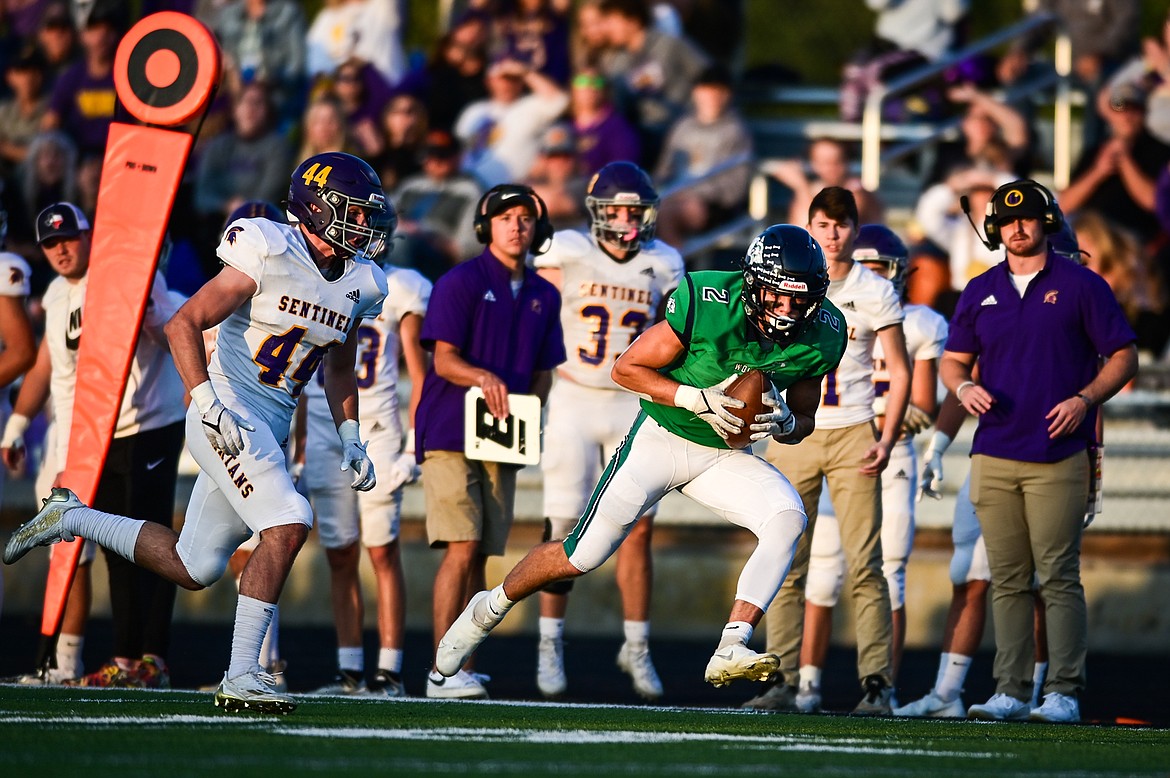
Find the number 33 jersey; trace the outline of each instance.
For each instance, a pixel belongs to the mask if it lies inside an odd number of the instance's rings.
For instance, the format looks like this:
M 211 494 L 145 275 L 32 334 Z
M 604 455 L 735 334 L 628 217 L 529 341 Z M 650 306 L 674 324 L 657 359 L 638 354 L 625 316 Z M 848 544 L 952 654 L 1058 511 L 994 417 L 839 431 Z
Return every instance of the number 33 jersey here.
M 240 219 L 229 226 L 216 252 L 224 263 L 251 278 L 258 288 L 248 304 L 242 305 L 219 326 L 217 346 L 208 369 L 218 395 L 229 409 L 237 402 L 261 416 L 279 440 L 287 432 L 300 392 L 316 371 L 329 348 L 342 344 L 358 319 L 377 317 L 387 292 L 385 273 L 373 262 L 365 259 L 347 260 L 340 278 L 328 282 L 317 268 L 298 226 L 278 224 L 264 219 Z
M 677 250 L 658 240 L 650 241 L 633 257 L 619 263 L 600 248 L 593 237 L 577 231 L 565 230 L 556 233 L 549 251 L 537 257 L 535 264 L 538 270 L 549 268 L 561 270 L 562 323 L 568 360 L 557 369 L 577 383 L 594 388 L 619 389 L 609 377 L 614 361 L 644 329 L 655 321 L 660 301 L 681 282 L 684 272 L 683 260 Z

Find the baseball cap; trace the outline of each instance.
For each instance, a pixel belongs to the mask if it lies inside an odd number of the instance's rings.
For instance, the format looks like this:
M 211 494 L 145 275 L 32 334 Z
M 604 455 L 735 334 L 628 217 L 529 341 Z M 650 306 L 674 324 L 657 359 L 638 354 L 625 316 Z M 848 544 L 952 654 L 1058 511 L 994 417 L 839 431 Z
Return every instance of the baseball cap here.
M 1032 182 L 1018 181 L 1005 185 L 998 190 L 989 204 L 989 214 L 994 214 L 996 224 L 1009 220 L 1021 218 L 1032 218 L 1043 219 L 1050 206 L 1050 201 L 1045 198 L 1038 185 Z
M 60 202 L 51 205 L 42 210 L 36 220 L 35 230 L 37 243 L 41 244 L 48 240 L 58 238 L 75 238 L 85 231 L 89 231 L 91 227 L 84 213 L 76 206 L 67 202 Z
M 535 218 L 540 212 L 532 193 L 528 187 L 521 185 L 506 185 L 488 193 L 487 200 L 483 207 L 483 212 L 487 219 L 491 219 L 512 208 L 521 205 L 526 206 Z
M 567 124 L 558 123 L 549 127 L 543 135 L 540 146 L 541 153 L 548 155 L 574 155 L 576 151 L 576 145 L 572 129 Z

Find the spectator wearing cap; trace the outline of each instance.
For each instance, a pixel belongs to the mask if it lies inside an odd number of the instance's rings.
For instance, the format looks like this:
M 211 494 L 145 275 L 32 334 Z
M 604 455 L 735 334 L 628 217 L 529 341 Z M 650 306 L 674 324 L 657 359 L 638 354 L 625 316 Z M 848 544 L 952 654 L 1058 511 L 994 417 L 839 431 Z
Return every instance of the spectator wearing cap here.
M 434 581 L 434 636 L 436 644 L 467 604 L 469 593 L 485 588 L 486 557 L 503 554 L 512 522 L 517 467 L 508 464 L 470 459 L 464 455 L 464 399 L 469 386 L 481 389 L 489 412 L 499 420 L 509 416 L 508 394 L 534 394 L 546 400 L 554 368 L 565 360 L 559 291 L 527 264 L 530 248 L 541 249 L 533 243 L 552 236 L 540 203 L 527 187 L 507 185 L 489 190 L 476 206 L 476 232 L 485 247 L 481 254 L 453 268 L 436 282 L 421 332 L 421 344 L 435 355 L 426 377 L 416 415 L 416 455 L 422 467 L 426 504 L 428 540 L 432 548 L 445 550 Z M 427 681 L 427 697 L 482 698 L 488 694 L 480 679 L 464 670 L 447 679 L 432 669 Z
M 156 271 L 110 445 L 94 498 L 95 510 L 132 514 L 171 528 L 178 464 L 184 437 L 184 387 L 175 368 L 163 329 L 177 308 L 160 273 Z M 92 247 L 91 225 L 83 212 L 71 202 L 57 202 L 42 210 L 35 219 L 36 239 L 45 257 L 60 276 L 50 284 L 42 301 L 46 312 L 45 332 L 38 364 L 46 364 L 57 435 L 53 460 L 62 471 L 68 455 L 79 349 L 85 330 L 85 302 Z M 113 628 L 112 658 L 96 672 L 79 679 L 82 686 L 170 687 L 167 664 L 175 586 L 115 554 L 106 554 Z M 56 475 L 54 486 L 71 486 L 63 472 Z M 43 393 L 35 404 L 37 412 L 45 400 Z
M 506 55 L 496 59 L 488 69 L 485 79 L 489 97 L 466 106 L 456 121 L 454 133 L 464 145 L 464 167 L 488 187 L 504 182 L 522 180 L 527 177 L 535 160 L 541 135 L 568 107 L 569 95 L 553 81 L 526 63 Z
M 484 191 L 477 180 L 461 170 L 459 142 L 445 129 L 432 129 L 427 134 L 421 154 L 422 172 L 406 178 L 393 193 L 392 199 L 396 206 L 399 218 L 393 261 L 408 264 L 433 282 L 454 265 L 477 252 L 479 245 L 473 229 L 474 206 Z
M 1146 92 L 1126 85 L 1106 98 L 1095 100 L 1095 106 L 1109 127 L 1109 137 L 1096 146 L 1085 149 L 1073 171 L 1070 185 L 1060 193 L 1059 200 L 1065 213 L 1071 215 L 1081 209 L 1092 209 L 1134 234 L 1146 249 L 1150 249 L 1160 234 L 1157 220 L 1154 214 L 1156 182 L 1160 173 L 1170 160 L 1170 146 L 1155 139 L 1145 126 Z
M 560 122 L 551 126 L 545 133 L 541 141 L 539 154 L 527 182 L 547 205 L 549 218 L 556 229 L 571 229 L 583 226 L 588 215 L 584 207 L 586 180 L 579 172 L 582 168 L 577 153 L 577 146 L 572 127 L 566 122 Z
M 26 157 L 29 144 L 38 131 L 48 101 L 44 93 L 45 61 L 35 47 L 26 46 L 9 64 L 5 72 L 5 82 L 13 95 L 8 99 L 0 100 L 0 177 L 7 178 Z
M 721 66 L 715 64 L 699 75 L 692 89 L 692 112 L 677 122 L 668 133 L 655 173 L 656 179 L 663 188 L 686 183 L 684 189 L 663 199 L 658 221 L 658 236 L 669 244 L 677 246 L 687 237 L 731 219 L 745 204 L 753 166 L 750 161 L 734 165 L 703 180 L 690 183 L 685 182 L 707 175 L 722 165 L 752 152 L 751 135 L 745 123 L 733 106 L 730 74 Z
M 969 718 L 1072 722 L 1080 719 L 1079 697 L 1084 688 L 1088 625 L 1084 592 L 1080 577 L 1080 549 L 1096 439 L 1098 407 L 1117 392 L 1137 373 L 1135 335 L 1106 281 L 1087 268 L 1058 256 L 1048 241 L 1062 223 L 1051 194 L 1033 181 L 1014 181 L 996 190 L 985 223 L 1004 244 L 1006 260 L 969 282 L 957 303 L 940 367 L 940 379 L 978 423 L 972 447 L 971 496 L 982 531 L 990 569 L 996 646 L 996 693 L 985 703 L 970 707 Z M 1030 708 L 1033 689 L 1033 578 L 1045 608 L 1049 663 L 1041 706 Z M 978 360 L 978 381 L 971 373 Z
M 587 67 L 577 71 L 571 82 L 571 115 L 576 136 L 579 170 L 584 173 L 599 170 L 610 162 L 628 161 L 640 164 L 640 147 L 637 133 L 627 120 L 616 110 L 613 104 L 607 79 L 598 69 Z
M 115 50 L 125 24 L 125 18 L 120 11 L 104 7 L 96 7 L 87 15 L 81 34 L 82 59 L 65 71 L 55 83 L 48 108 L 42 119 L 41 129 L 59 129 L 67 133 L 77 146 L 82 158 L 103 156 L 110 124 L 114 121 L 119 105 L 114 84 L 113 69 Z

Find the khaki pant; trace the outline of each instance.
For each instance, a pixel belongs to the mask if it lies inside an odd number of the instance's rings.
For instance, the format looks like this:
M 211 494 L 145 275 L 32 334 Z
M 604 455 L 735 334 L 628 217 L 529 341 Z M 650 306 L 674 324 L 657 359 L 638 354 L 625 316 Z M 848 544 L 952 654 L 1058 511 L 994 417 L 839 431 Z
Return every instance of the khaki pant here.
M 804 592 L 809 563 L 811 544 L 824 477 L 836 510 L 847 568 L 846 592 L 852 599 L 856 616 L 859 678 L 877 674 L 892 684 L 892 625 L 888 584 L 882 571 L 881 526 L 881 479 L 860 474 L 863 453 L 877 440 L 872 422 L 840 429 L 818 430 L 794 447 L 771 442 L 765 456 L 785 475 L 801 495 L 808 518 L 807 528 L 798 545 L 789 574 L 770 608 L 767 620 L 767 650 L 780 656 L 780 668 L 788 684 L 795 681 L 799 667 L 805 600 Z
M 1084 452 L 1055 463 L 1031 463 L 980 455 L 972 456 L 970 494 L 983 532 L 992 579 L 992 612 L 996 643 L 994 670 L 998 692 L 1023 700 L 1031 699 L 1034 655 L 1032 583 L 1035 574 L 1045 607 L 1048 640 L 1049 668 L 1043 692 L 1075 696 L 1084 688 L 1087 645 L 1087 609 L 1080 577 L 1080 549 L 1089 480 L 1089 460 Z
M 480 541 L 480 552 L 486 556 L 501 555 L 505 552 L 507 540 L 513 521 L 517 465 L 469 459 L 459 452 L 443 451 L 429 451 L 421 465 L 426 511 L 426 526 L 429 544 L 433 548 L 445 547 L 448 542 Z

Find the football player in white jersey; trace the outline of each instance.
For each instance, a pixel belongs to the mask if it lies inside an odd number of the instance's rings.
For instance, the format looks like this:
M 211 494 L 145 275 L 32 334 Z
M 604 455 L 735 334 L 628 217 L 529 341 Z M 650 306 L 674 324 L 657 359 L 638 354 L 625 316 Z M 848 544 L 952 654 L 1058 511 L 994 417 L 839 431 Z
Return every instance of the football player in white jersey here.
M 4 250 L 7 231 L 7 213 L 0 208 L 0 426 L 6 433 L 0 443 L 0 447 L 9 448 L 20 435 L 11 440 L 7 433 L 7 425 L 11 411 L 8 386 L 32 367 L 36 356 L 36 344 L 26 307 L 26 299 L 29 293 L 30 268 L 25 260 L 18 255 Z M 0 467 L 0 502 L 2 502 L 5 469 Z M 0 570 L 0 607 L 3 601 L 3 574 Z M 27 427 L 28 419 L 23 423 Z
M 685 271 L 680 253 L 654 236 L 658 196 L 648 175 L 634 163 L 621 161 L 607 164 L 592 178 L 585 197 L 592 224 L 591 234 L 570 230 L 556 232 L 550 250 L 536 259 L 537 271 L 555 284 L 562 293 L 561 319 L 568 359 L 558 369 L 558 378 L 551 391 L 545 433 L 544 488 L 545 541 L 565 539 L 583 513 L 601 470 L 625 436 L 639 409 L 639 398 L 619 388 L 610 376 L 616 358 L 644 329 L 659 319 L 659 305 L 679 283 Z M 617 555 L 617 581 L 622 599 L 625 640 L 616 659 L 620 668 L 631 676 L 636 693 L 654 701 L 664 693 L 649 653 L 649 613 L 652 582 L 651 519 L 658 507 L 654 504 L 621 545 Z M 541 693 L 556 698 L 566 690 L 562 638 L 570 581 L 556 582 L 541 593 L 537 682 Z
M 317 525 L 330 567 L 333 616 L 338 642 L 338 672 L 334 682 L 316 691 L 323 694 L 359 694 L 366 691 L 392 697 L 406 696 L 401 677 L 405 623 L 405 587 L 399 542 L 402 486 L 417 479 L 412 428 L 406 438 L 409 451 L 404 451 L 398 392 L 399 358 L 403 356 L 411 382 L 411 397 L 408 416 L 411 429 L 427 367 L 427 356 L 418 339 L 433 285 L 415 270 L 384 265 L 389 292 L 380 315 L 362 321 L 357 328 L 357 386 L 362 418 L 371 423 L 367 452 L 380 477 L 375 489 L 355 494 L 342 472 L 320 464 L 334 462 L 342 454 L 319 380 L 311 382 L 304 392 L 297 424 L 298 459 L 306 462 L 301 478 L 316 513 Z M 360 557 L 359 539 L 369 554 L 376 581 L 377 620 L 380 649 L 375 673 L 367 687 L 362 642 L 363 608 L 358 572 Z
M 856 623 L 859 675 L 864 696 L 853 712 L 860 714 L 889 714 L 892 689 L 892 629 L 888 587 L 882 571 L 881 534 L 881 486 L 879 478 L 900 435 L 910 391 L 910 371 L 902 323 L 904 317 L 900 301 L 890 283 L 853 260 L 852 252 L 859 221 L 853 192 L 840 187 L 827 187 L 815 196 L 809 210 L 809 231 L 824 249 L 831 279 L 827 297 L 840 309 L 848 324 L 849 342 L 840 366 L 823 379 L 821 404 L 816 413 L 816 431 L 796 446 L 769 445 L 765 456 L 787 476 L 800 493 L 810 522 L 801 540 L 786 581 L 770 611 L 767 626 L 769 652 L 781 656 L 780 675 L 761 694 L 745 703 L 745 707 L 774 710 L 795 710 L 805 595 L 811 541 L 824 478 L 837 511 L 844 552 L 848 563 Z M 873 348 L 880 339 L 889 376 L 884 429 L 878 434 L 874 422 Z
M 893 632 L 893 673 L 897 676 L 905 634 L 905 568 L 914 541 L 914 513 L 917 472 L 913 436 L 930 426 L 937 411 L 937 368 L 948 332 L 945 318 L 927 306 L 904 304 L 904 331 L 912 368 L 911 395 L 902 427 L 904 433 L 890 453 L 890 462 L 882 476 L 882 513 L 881 540 L 884 574 L 889 585 Z M 837 603 L 845 577 L 846 565 L 835 512 L 823 497 L 811 545 L 811 556 L 805 592 L 804 637 L 801 655 L 800 682 L 796 697 L 797 709 L 804 713 L 819 710 L 821 699 L 821 677 L 831 635 L 833 608 Z M 854 242 L 853 259 L 891 281 L 900 299 L 904 299 L 908 251 L 902 240 L 890 229 L 880 224 L 862 225 Z M 880 340 L 874 347 L 875 412 L 880 427 L 884 422 L 886 394 L 890 383 Z
M 5 549 L 4 562 L 11 564 L 32 548 L 81 535 L 191 590 L 202 589 L 220 578 L 234 549 L 255 531 L 261 538 L 241 577 L 229 667 L 214 697 L 217 707 L 285 714 L 295 709 L 296 700 L 275 690 L 275 679 L 259 665 L 260 647 L 285 580 L 313 522 L 309 502 L 297 492 L 288 473 L 284 451 L 298 395 L 320 365 L 325 372 L 326 394 L 343 446 L 341 469 L 353 471 L 353 488 L 368 491 L 377 482 L 359 433 L 355 364 L 357 323 L 380 312 L 387 289 L 384 273 L 368 256 L 376 256 L 393 227 L 394 215 L 375 172 L 366 162 L 345 153 L 328 152 L 305 159 L 292 173 L 286 209 L 298 223 L 286 226 L 261 219 L 243 219 L 229 226 L 216 252 L 226 266 L 180 309 L 165 328 L 176 364 L 193 400 L 187 414 L 187 445 L 200 468 L 180 535 L 158 525 L 88 509 L 68 489 L 55 489 L 35 518 L 16 530 Z M 219 324 L 217 347 L 209 365 L 204 351 L 203 331 Z

